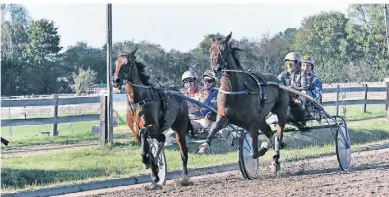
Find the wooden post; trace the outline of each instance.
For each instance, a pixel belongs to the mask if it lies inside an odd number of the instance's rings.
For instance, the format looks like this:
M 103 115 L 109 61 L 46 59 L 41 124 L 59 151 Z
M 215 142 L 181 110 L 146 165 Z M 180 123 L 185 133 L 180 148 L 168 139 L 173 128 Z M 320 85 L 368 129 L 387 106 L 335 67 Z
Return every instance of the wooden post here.
M 107 91 L 108 95 L 106 106 L 107 104 L 107 117 L 106 121 L 108 138 L 107 138 L 109 142 L 112 142 L 113 128 L 113 123 L 112 125 L 113 117 L 112 112 L 113 106 L 112 85 L 112 79 L 111 81 L 112 73 L 112 4 L 107 4 L 107 57 L 107 63 L 106 67 L 107 71 Z
M 11 107 L 8 107 L 8 110 L 9 116 L 8 116 L 10 120 L 11 118 Z M 11 138 L 12 136 L 12 126 L 9 126 L 9 134 Z
M 108 143 L 113 143 L 113 134 L 112 130 L 110 131 L 109 132 L 108 117 L 108 96 L 105 95 L 100 97 L 100 146 L 103 146 Z
M 54 94 L 56 95 L 53 95 L 54 104 L 53 109 L 53 117 L 54 119 L 51 132 L 50 131 L 50 136 L 58 136 L 58 128 L 57 130 L 58 126 L 57 122 L 58 116 L 58 95 Z
M 336 116 L 340 115 L 339 114 L 339 102 L 340 90 L 340 86 L 338 83 L 337 87 L 336 100 Z
M 368 86 L 369 85 L 365 84 L 362 86 L 365 87 L 364 98 L 365 102 L 363 106 L 362 111 L 364 113 L 366 113 L 366 105 L 367 107 L 366 103 L 368 90 Z
M 389 77 L 387 78 L 385 78 L 386 88 L 386 107 L 385 105 L 386 108 L 388 121 L 389 119 Z
M 107 104 L 107 97 L 105 96 L 100 96 L 100 146 L 104 146 L 106 143 L 107 135 L 106 122 L 107 124 L 106 118 L 107 110 L 106 106 L 107 108 L 106 102 Z

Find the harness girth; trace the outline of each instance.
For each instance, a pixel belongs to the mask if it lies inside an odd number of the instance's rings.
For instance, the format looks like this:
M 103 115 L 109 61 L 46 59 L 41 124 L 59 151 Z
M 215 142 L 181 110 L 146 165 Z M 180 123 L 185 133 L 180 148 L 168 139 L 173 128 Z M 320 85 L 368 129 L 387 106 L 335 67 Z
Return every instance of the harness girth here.
M 267 99 L 266 94 L 266 88 L 267 84 L 265 80 L 263 80 L 260 76 L 255 73 L 248 73 L 256 82 L 258 86 L 260 94 L 260 110 L 259 114 L 261 114 L 264 106 L 265 100 Z
M 134 111 L 139 108 L 140 108 L 144 105 L 150 103 L 154 101 L 161 101 L 162 103 L 162 111 L 164 112 L 162 117 L 163 118 L 159 119 L 160 130 L 163 129 L 162 131 L 166 130 L 168 128 L 164 128 L 168 125 L 166 120 L 167 114 L 169 111 L 169 107 L 167 104 L 167 99 L 168 97 L 166 92 L 162 92 L 159 90 L 152 88 L 158 93 L 159 97 L 159 98 L 156 99 L 155 97 L 149 98 L 142 100 L 141 101 L 134 104 L 130 104 L 128 101 L 128 107 L 130 110 L 133 116 L 134 116 Z M 163 125 L 160 124 L 164 123 L 163 124 Z

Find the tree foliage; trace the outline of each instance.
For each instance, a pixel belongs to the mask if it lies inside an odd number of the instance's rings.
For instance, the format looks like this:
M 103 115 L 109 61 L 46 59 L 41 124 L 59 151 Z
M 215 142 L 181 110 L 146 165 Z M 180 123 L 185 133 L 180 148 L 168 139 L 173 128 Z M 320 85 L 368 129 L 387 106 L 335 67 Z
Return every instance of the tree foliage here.
M 315 61 L 315 72 L 324 83 L 359 81 L 380 81 L 389 76 L 389 63 L 383 8 L 378 4 L 355 4 L 350 5 L 346 14 L 339 12 L 324 12 L 306 17 L 302 20 L 299 28 L 288 28 L 274 35 L 268 33 L 261 36 L 258 40 L 245 37 L 239 40 L 232 38 L 232 45 L 241 49 L 238 56 L 243 67 L 247 70 L 278 74 L 283 70 L 283 63 L 285 55 L 289 52 L 296 51 L 304 55 L 310 55 Z M 54 22 L 46 19 L 32 21 L 26 8 L 21 5 L 9 4 L 1 4 L 1 75 L 2 95 L 44 94 L 76 92 L 81 95 L 91 83 L 106 83 L 106 45 L 97 48 L 89 46 L 84 42 L 80 42 L 63 50 L 59 45 L 60 41 L 59 31 Z M 210 43 L 208 39 L 212 36 L 224 38 L 229 32 L 209 32 L 204 35 L 200 43 L 187 53 L 175 50 L 166 51 L 159 44 L 146 41 L 136 42 L 132 40 L 119 41 L 113 44 L 113 51 L 112 62 L 122 53 L 129 52 L 138 46 L 137 59 L 146 65 L 146 71 L 151 77 L 151 83 L 157 86 L 170 86 L 181 88 L 182 84 L 181 77 L 182 73 L 191 68 L 201 76 L 204 71 L 210 68 L 209 53 Z

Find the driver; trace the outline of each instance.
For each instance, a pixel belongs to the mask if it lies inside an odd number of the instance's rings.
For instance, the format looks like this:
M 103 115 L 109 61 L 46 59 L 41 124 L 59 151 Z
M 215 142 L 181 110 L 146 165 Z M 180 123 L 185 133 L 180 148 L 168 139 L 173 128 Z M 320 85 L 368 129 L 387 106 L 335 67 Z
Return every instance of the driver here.
M 282 84 L 286 86 L 290 86 L 296 82 L 300 70 L 301 64 L 301 59 L 300 55 L 296 52 L 291 52 L 287 54 L 284 59 L 284 71 L 278 75 L 278 79 L 281 80 Z
M 186 89 L 184 93 L 185 96 L 193 99 L 203 103 L 206 105 L 210 105 L 212 101 L 215 101 L 218 92 L 214 88 L 216 80 L 209 71 L 204 73 L 203 78 L 204 87 L 199 87 L 196 82 L 198 78 L 198 74 L 191 69 L 185 72 L 184 72 L 182 76 L 182 80 Z M 209 130 L 214 122 L 205 117 L 210 111 L 207 109 L 190 102 L 188 102 L 189 115 L 192 124 L 195 130 L 201 134 L 208 135 Z
M 322 94 L 322 85 L 320 80 L 317 76 L 313 74 L 314 64 L 314 60 L 309 56 L 303 56 L 302 61 L 300 75 L 300 85 L 302 92 L 312 97 L 317 101 L 320 103 L 320 101 Z M 303 97 L 299 97 L 299 101 L 298 99 L 297 103 L 300 104 L 304 109 L 308 101 Z M 308 106 L 307 111 L 312 114 L 312 109 Z

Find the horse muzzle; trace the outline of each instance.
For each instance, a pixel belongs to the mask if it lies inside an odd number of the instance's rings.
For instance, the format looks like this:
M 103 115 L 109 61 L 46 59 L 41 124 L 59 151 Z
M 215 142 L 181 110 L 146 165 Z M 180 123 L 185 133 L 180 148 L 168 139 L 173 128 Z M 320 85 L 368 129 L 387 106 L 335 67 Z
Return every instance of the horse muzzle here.
M 112 83 L 113 81 L 113 85 L 116 89 L 117 87 L 120 91 L 121 85 L 121 79 L 114 77 Z

